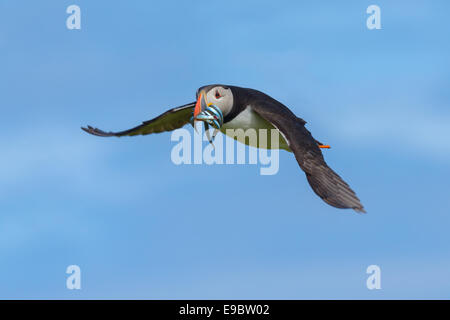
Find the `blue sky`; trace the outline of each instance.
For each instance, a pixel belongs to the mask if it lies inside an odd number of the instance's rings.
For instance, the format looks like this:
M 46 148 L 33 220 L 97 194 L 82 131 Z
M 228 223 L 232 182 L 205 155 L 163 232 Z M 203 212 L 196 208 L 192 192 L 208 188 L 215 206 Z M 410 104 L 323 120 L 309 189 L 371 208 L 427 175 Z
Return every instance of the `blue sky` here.
M 335 299 L 450 298 L 450 204 L 448 179 L 450 172 L 450 80 L 449 3 L 445 1 L 315 1 L 202 1 L 190 2 L 160 1 L 111 3 L 106 1 L 46 1 L 32 2 L 6 0 L 0 1 L 0 103 L 2 132 L 0 140 L 0 298 L 109 298 L 168 299 L 198 298 Z M 306 121 L 315 138 L 333 146 L 325 155 L 328 164 L 344 177 L 357 192 L 369 214 L 361 215 L 329 207 L 313 194 L 292 154 L 280 152 L 280 173 L 272 176 L 260 176 L 255 165 L 174 165 L 169 158 L 174 144 L 168 134 L 118 139 L 102 139 L 85 134 L 78 127 L 89 124 L 110 130 L 126 129 L 178 105 L 193 101 L 197 87 L 211 83 L 223 83 L 260 89 L 281 101 Z M 82 290 L 68 290 L 65 286 L 67 265 L 80 265 L 82 273 Z M 366 267 L 374 263 L 382 267 L 381 291 L 366 289 Z M 66 8 L 73 3 L 81 6 L 81 30 L 66 29 Z M 382 30 L 366 29 L 366 8 L 371 4 L 380 5 Z M 203 198 L 215 203 L 202 207 L 197 203 Z

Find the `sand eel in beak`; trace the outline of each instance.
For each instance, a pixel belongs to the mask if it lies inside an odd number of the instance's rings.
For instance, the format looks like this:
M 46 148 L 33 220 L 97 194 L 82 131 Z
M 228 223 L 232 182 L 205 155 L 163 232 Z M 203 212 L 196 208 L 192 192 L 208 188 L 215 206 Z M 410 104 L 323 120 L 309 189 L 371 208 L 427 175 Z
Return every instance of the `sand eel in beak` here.
M 267 143 L 261 143 L 258 136 L 255 146 L 250 138 L 241 140 L 235 136 L 231 136 L 243 143 L 257 147 L 271 149 L 277 147 L 293 153 L 300 167 L 304 172 L 309 183 L 315 193 L 324 201 L 330 205 L 339 208 L 349 208 L 362 213 L 366 211 L 355 193 L 344 180 L 327 165 L 322 154 L 321 148 L 330 148 L 313 138 L 311 134 L 305 127 L 306 122 L 297 116 L 288 108 L 278 101 L 263 93 L 253 89 L 218 84 L 205 86 L 198 89 L 197 94 L 197 101 L 169 110 L 157 117 L 129 130 L 117 132 L 106 132 L 90 126 L 81 129 L 93 135 L 104 137 L 117 136 L 115 137 L 142 135 L 174 130 L 180 128 L 189 123 L 194 124 L 198 121 L 203 122 L 208 133 L 208 139 L 211 143 L 219 130 L 226 135 L 232 129 L 255 129 L 257 133 L 259 129 L 276 129 L 279 133 L 279 143 L 272 146 L 270 133 L 266 139 Z M 213 138 L 209 136 L 209 126 L 214 128 Z
M 195 121 L 200 121 L 204 122 L 205 128 L 205 132 L 209 142 L 214 146 L 213 141 L 219 130 L 223 124 L 223 115 L 221 110 L 217 107 L 211 103 L 206 103 L 206 94 L 202 91 L 198 96 L 198 97 L 191 120 L 191 123 L 196 131 Z M 213 137 L 210 136 L 209 126 L 212 126 L 214 128 Z

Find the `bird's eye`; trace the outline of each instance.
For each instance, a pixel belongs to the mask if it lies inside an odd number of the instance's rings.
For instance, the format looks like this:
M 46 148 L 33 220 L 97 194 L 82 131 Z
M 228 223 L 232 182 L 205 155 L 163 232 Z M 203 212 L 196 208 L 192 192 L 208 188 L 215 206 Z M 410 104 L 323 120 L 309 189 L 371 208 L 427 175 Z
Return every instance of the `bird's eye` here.
M 218 99 L 222 97 L 220 93 L 218 92 L 220 91 L 216 91 L 215 96 L 216 99 Z

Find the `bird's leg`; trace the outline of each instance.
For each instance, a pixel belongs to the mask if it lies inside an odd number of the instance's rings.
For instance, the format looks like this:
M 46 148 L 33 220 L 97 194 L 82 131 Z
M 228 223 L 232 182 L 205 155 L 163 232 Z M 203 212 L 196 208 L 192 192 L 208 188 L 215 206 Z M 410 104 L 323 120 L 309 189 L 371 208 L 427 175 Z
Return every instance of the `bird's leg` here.
M 329 149 L 332 148 L 328 145 L 325 145 L 319 141 L 315 139 L 314 139 L 317 144 L 318 144 L 319 148 L 324 148 Z

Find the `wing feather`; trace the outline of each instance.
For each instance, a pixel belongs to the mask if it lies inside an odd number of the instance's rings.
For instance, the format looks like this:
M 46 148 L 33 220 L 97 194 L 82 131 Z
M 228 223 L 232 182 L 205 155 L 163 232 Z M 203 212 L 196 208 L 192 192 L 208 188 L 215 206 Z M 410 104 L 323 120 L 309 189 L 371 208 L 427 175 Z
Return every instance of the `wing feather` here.
M 327 203 L 332 206 L 339 208 L 351 208 L 358 212 L 365 213 L 364 207 L 354 192 L 344 180 L 327 165 L 323 157 L 322 152 L 318 146 L 316 141 L 305 127 L 305 122 L 301 119 L 297 118 L 287 107 L 276 101 L 261 100 L 251 106 L 253 110 L 266 120 L 272 123 L 286 138 L 290 148 L 294 152 L 297 162 L 306 175 L 308 181 L 314 192 Z
M 175 108 L 169 110 L 154 119 L 143 122 L 141 125 L 135 127 L 124 131 L 116 132 L 108 132 L 89 126 L 81 128 L 83 130 L 93 135 L 104 137 L 109 137 L 114 136 L 119 137 L 126 136 L 145 135 L 153 133 L 159 133 L 167 131 L 171 131 L 182 127 L 189 122 L 196 103 L 194 102 Z

